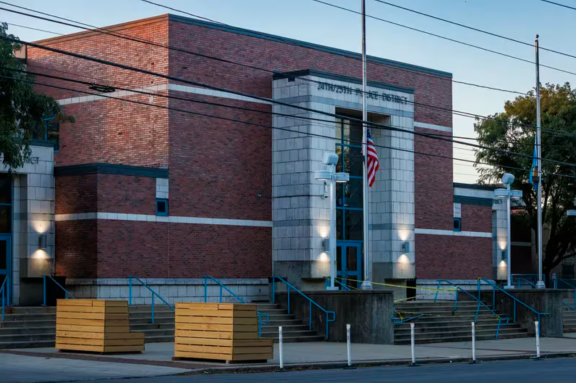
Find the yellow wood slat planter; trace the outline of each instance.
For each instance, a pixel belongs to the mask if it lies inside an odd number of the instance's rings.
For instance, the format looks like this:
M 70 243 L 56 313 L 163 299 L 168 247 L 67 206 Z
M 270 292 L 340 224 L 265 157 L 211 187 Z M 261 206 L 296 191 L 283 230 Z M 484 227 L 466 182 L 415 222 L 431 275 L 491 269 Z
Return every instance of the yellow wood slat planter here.
M 175 353 L 174 358 L 181 358 L 215 360 L 222 360 L 227 362 L 240 361 L 262 361 L 273 359 L 273 340 L 259 338 L 258 331 L 258 318 L 255 305 L 244 304 L 196 303 L 176 303 L 176 310 Z
M 61 350 L 106 353 L 127 353 L 144 351 L 144 334 L 130 332 L 128 301 L 111 301 L 82 299 L 57 300 L 56 328 L 56 348 Z

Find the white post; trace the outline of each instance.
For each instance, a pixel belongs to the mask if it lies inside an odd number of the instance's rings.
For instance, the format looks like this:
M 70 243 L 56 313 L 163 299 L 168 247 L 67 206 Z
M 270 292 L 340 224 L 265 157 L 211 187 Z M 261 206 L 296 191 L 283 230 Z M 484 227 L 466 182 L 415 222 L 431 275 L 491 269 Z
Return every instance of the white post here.
M 351 325 L 349 324 L 346 325 L 347 333 L 347 353 L 348 367 L 351 367 L 351 343 L 350 345 L 351 340 L 350 331 Z
M 476 357 L 475 340 L 475 323 L 473 322 L 471 322 L 472 330 L 472 363 L 476 363 Z
M 367 126 L 366 121 L 368 120 L 367 103 L 367 75 L 366 42 L 366 0 L 362 0 L 362 67 L 363 91 L 362 95 L 363 115 L 363 154 L 364 158 L 363 173 L 363 239 L 364 255 L 363 259 L 364 275 L 363 281 L 361 285 L 361 289 L 366 290 L 371 290 L 372 286 L 370 280 L 371 276 L 370 271 L 369 249 L 370 245 L 369 238 L 369 190 L 367 172 L 367 162 L 368 158 L 367 151 Z
M 539 340 L 540 334 L 539 325 L 539 321 L 535 321 L 535 326 L 536 344 L 536 351 L 537 355 L 536 356 L 538 360 L 540 357 L 540 338 Z
M 284 368 L 283 357 L 283 343 L 282 326 L 279 326 L 279 355 L 280 369 L 282 369 Z
M 411 331 L 411 352 L 412 362 L 412 366 L 416 365 L 415 352 L 415 333 L 414 331 L 415 325 L 414 323 L 410 323 Z
M 542 251 L 543 247 L 542 240 L 542 172 L 541 149 L 541 118 L 540 95 L 539 59 L 539 36 L 536 35 L 535 47 L 536 49 L 536 96 L 537 112 L 536 121 L 537 129 L 536 134 L 537 156 L 537 169 L 538 175 L 537 198 L 537 211 L 538 225 L 537 236 L 538 258 L 538 277 L 537 288 L 545 288 L 545 285 L 543 281 L 542 269 L 543 255 Z

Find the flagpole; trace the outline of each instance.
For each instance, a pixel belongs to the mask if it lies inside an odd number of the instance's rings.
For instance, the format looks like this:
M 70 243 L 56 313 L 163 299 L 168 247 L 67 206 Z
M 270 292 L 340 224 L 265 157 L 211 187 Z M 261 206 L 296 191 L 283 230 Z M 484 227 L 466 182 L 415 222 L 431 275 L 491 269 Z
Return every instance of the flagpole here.
M 370 246 L 369 239 L 369 195 L 367 171 L 368 158 L 367 145 L 367 128 L 366 121 L 368 120 L 367 105 L 367 80 L 366 47 L 366 11 L 365 0 L 362 0 L 362 80 L 363 90 L 362 95 L 363 117 L 363 153 L 364 157 L 363 176 L 363 229 L 364 255 L 363 259 L 364 273 L 363 281 L 361 285 L 361 289 L 366 290 L 371 290 L 372 286 L 370 281 L 369 264 L 369 250 Z
M 536 134 L 537 156 L 538 185 L 537 190 L 537 216 L 538 220 L 537 235 L 538 265 L 538 277 L 537 288 L 545 288 L 545 285 L 543 281 L 543 272 L 542 267 L 543 261 L 542 226 L 542 186 L 541 135 L 541 112 L 540 87 L 539 64 L 539 36 L 536 35 L 535 45 L 536 63 L 536 100 L 537 110 L 536 123 L 537 127 Z

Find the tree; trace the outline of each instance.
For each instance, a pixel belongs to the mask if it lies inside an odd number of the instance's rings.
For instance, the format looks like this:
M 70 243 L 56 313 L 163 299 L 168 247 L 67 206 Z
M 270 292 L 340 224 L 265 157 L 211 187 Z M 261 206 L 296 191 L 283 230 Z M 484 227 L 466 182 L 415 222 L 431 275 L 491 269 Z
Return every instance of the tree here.
M 34 91 L 33 83 L 23 81 L 35 81 L 33 76 L 19 71 L 25 71 L 25 64 L 14 56 L 14 51 L 19 50 L 22 45 L 9 42 L 5 40 L 0 40 L 0 152 L 4 166 L 11 171 L 23 166 L 29 159 L 31 153 L 30 146 L 31 140 L 37 137 L 44 137 L 46 119 L 55 116 L 59 122 L 73 122 L 73 118 L 64 114 L 56 100 L 51 97 Z M 7 23 L 0 23 L 0 37 L 17 38 L 7 32 Z
M 576 177 L 576 167 L 568 165 L 576 163 L 576 91 L 571 90 L 570 83 L 561 86 L 548 84 L 541 89 L 542 157 L 543 184 L 542 188 L 543 204 L 542 214 L 543 224 L 549 232 L 549 237 L 543 247 L 543 270 L 547 275 L 565 259 L 576 255 L 576 218 L 567 216 L 567 210 L 573 208 L 576 195 L 576 178 L 562 177 L 560 174 Z M 532 230 L 537 231 L 537 193 L 529 181 L 529 171 L 520 169 L 531 169 L 536 129 L 536 99 L 534 90 L 524 95 L 505 103 L 504 112 L 492 115 L 490 119 L 478 120 L 475 124 L 475 130 L 478 136 L 479 144 L 491 148 L 475 150 L 476 160 L 475 167 L 479 170 L 481 183 L 497 183 L 504 172 L 512 173 L 515 177 L 513 188 L 523 190 L 523 196 L 519 216 Z M 525 154 L 528 158 L 497 151 L 489 149 L 495 149 Z M 485 167 L 480 163 L 486 163 L 493 166 Z

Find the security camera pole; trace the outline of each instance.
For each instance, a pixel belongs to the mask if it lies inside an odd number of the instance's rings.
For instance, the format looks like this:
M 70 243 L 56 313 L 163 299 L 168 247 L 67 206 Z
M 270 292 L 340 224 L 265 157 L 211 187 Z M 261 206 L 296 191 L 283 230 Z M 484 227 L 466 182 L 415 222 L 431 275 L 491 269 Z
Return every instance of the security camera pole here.
M 536 35 L 535 47 L 536 49 L 536 96 L 537 114 L 536 118 L 537 128 L 536 132 L 537 138 L 536 137 L 537 153 L 537 171 L 538 175 L 537 198 L 537 218 L 538 222 L 537 231 L 538 265 L 538 277 L 537 288 L 545 288 L 545 285 L 543 281 L 543 269 L 542 271 L 543 257 L 542 230 L 542 172 L 541 149 L 541 118 L 540 95 L 539 61 L 539 46 L 538 35 Z

